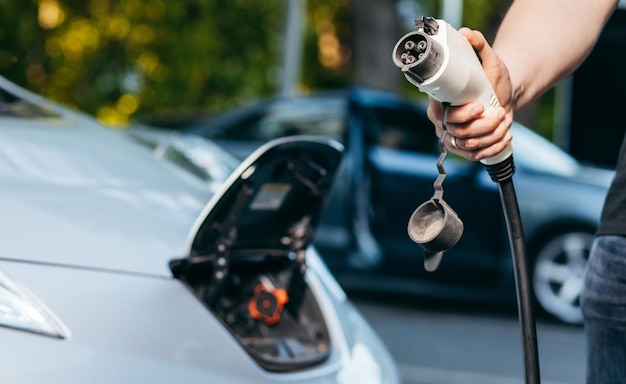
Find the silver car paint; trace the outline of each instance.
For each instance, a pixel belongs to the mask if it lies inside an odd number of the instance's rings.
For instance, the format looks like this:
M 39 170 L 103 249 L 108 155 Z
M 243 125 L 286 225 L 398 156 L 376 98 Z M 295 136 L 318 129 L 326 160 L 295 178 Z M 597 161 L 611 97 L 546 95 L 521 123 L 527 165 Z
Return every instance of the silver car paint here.
M 174 257 L 182 257 L 188 233 L 211 193 L 205 185 L 166 162 L 154 159 L 150 151 L 103 128 L 81 115 L 59 108 L 65 118 L 47 121 L 0 119 L 0 228 L 0 268 L 44 302 L 69 329 L 70 338 L 58 339 L 0 327 L 2 382 L 19 384 L 40 383 L 108 383 L 113 382 L 256 383 L 287 382 L 310 383 L 398 383 L 399 375 L 386 349 L 359 313 L 355 310 L 312 249 L 307 256 L 311 265 L 306 278 L 319 301 L 330 329 L 334 348 L 329 360 L 315 368 L 295 373 L 268 373 L 257 366 L 219 322 L 180 282 L 172 278 L 167 263 Z M 48 103 L 0 79 L 0 84 L 31 100 Z
M 57 126 L 53 123 L 15 120 L 0 122 L 0 169 L 0 204 L 5 220 L 0 220 L 0 232 L 13 240 L 0 243 L 0 257 L 51 263 L 57 263 L 170 276 L 167 263 L 170 258 L 183 255 L 184 240 L 197 214 L 211 194 L 204 184 L 173 165 L 157 160 L 144 148 L 117 135 L 87 124 L 78 119 L 66 119 L 65 124 Z
M 392 362 L 381 343 L 362 318 L 342 296 L 327 289 L 316 271 L 308 274 L 307 281 L 320 299 L 332 336 L 334 348 L 329 360 L 319 367 L 298 373 L 278 374 L 265 372 L 253 361 L 212 314 L 175 279 L 72 268 L 55 267 L 28 263 L 1 261 L 0 267 L 25 286 L 47 304 L 72 332 L 70 338 L 61 340 L 0 327 L 2 374 L 3 382 L 20 384 L 41 383 L 90 383 L 95 384 L 116 382 L 141 383 L 145 382 L 158 383 L 174 382 L 195 383 L 260 383 L 285 382 L 312 383 L 397 383 L 398 377 Z M 318 257 L 310 253 L 308 258 L 314 258 L 310 272 L 321 266 Z

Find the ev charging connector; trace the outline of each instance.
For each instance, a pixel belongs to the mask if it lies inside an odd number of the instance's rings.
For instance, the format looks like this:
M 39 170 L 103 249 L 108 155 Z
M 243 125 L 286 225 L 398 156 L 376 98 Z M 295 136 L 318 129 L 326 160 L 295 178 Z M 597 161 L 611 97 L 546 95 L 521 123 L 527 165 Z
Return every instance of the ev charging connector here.
M 471 102 L 479 102 L 487 109 L 501 108 L 496 95 L 486 76 L 476 53 L 465 37 L 445 21 L 427 17 L 417 17 L 415 22 L 417 30 L 406 34 L 397 42 L 394 48 L 392 58 L 394 62 L 401 70 L 408 81 L 430 96 L 439 101 L 454 106 L 462 105 Z M 513 148 L 510 144 L 505 150 L 494 156 L 480 161 L 486 165 L 495 165 L 507 160 L 513 155 Z
M 416 31 L 405 34 L 396 44 L 392 53 L 393 62 L 399 67 L 408 81 L 430 96 L 443 104 L 443 133 L 440 139 L 441 155 L 437 163 L 439 175 L 434 184 L 435 193 L 431 199 L 421 205 L 413 212 L 407 227 L 409 237 L 423 248 L 425 256 L 424 266 L 429 271 L 434 271 L 441 261 L 444 252 L 453 246 L 461 237 L 463 226 L 456 214 L 443 200 L 442 184 L 445 177 L 443 162 L 447 152 L 445 146 L 447 107 L 461 105 L 471 102 L 481 102 L 486 110 L 501 107 L 496 95 L 483 69 L 479 58 L 468 40 L 445 21 L 429 17 L 417 16 L 415 20 Z M 540 383 L 536 331 L 532 303 L 532 294 L 528 272 L 522 223 L 512 178 L 515 171 L 513 156 L 513 147 L 510 143 L 503 151 L 492 157 L 481 160 L 491 178 L 498 185 L 511 247 L 522 336 L 526 383 Z

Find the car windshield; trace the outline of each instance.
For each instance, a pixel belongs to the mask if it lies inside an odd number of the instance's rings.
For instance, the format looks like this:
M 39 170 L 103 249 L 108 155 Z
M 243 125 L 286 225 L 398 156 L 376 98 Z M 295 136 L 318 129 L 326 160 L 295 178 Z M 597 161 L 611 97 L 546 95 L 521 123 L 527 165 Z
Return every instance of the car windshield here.
M 557 146 L 528 128 L 518 123 L 514 123 L 511 128 L 513 135 L 513 144 L 514 158 L 516 163 L 522 165 L 526 169 L 542 172 L 547 172 L 566 176 L 570 176 L 574 174 L 578 171 L 579 165 L 576 160 Z
M 275 104 L 268 113 L 266 118 L 259 126 L 261 134 L 264 138 L 270 138 L 298 134 L 302 134 L 329 137 L 340 141 L 342 134 L 346 107 L 345 106 L 345 100 L 337 98 L 311 98 L 309 99 L 301 99 L 285 100 L 284 102 Z
M 308 97 L 306 98 L 285 98 L 277 99 L 269 103 L 264 103 L 223 115 L 217 118 L 204 127 L 200 125 L 192 126 L 191 131 L 199 132 L 203 136 L 213 139 L 244 141 L 246 140 L 264 142 L 275 138 L 293 135 L 310 135 L 326 137 L 341 140 L 343 134 L 345 119 L 346 103 L 345 99 L 338 97 Z
M 52 111 L 22 99 L 11 93 L 1 88 L 0 89 L 0 117 L 10 117 L 33 118 L 48 118 L 59 117 L 59 115 Z

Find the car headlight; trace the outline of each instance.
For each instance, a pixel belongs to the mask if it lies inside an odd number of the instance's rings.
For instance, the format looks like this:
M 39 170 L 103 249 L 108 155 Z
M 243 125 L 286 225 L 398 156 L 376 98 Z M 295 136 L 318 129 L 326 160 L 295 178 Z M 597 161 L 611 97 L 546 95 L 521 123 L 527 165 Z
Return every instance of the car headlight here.
M 26 331 L 34 333 L 62 339 L 69 337 L 69 331 L 65 325 L 61 323 L 51 311 L 29 291 L 6 274 L 0 269 L 0 326 Z

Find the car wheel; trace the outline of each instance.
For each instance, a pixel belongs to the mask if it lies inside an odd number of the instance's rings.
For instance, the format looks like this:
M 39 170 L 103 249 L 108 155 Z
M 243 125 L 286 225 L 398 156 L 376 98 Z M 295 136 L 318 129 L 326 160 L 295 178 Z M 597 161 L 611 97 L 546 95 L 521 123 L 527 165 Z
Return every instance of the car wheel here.
M 536 254 L 533 266 L 532 277 L 535 298 L 543 310 L 548 314 L 568 324 L 582 324 L 583 319 L 580 304 L 580 295 L 583 284 L 584 271 L 594 237 L 593 233 L 582 231 L 572 231 L 563 233 L 553 237 L 542 245 Z

